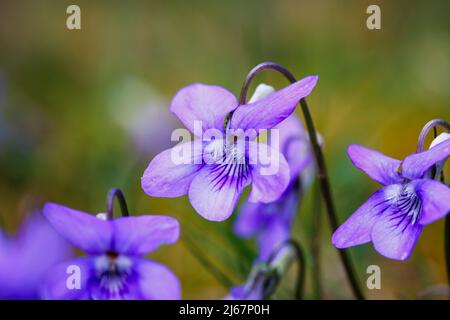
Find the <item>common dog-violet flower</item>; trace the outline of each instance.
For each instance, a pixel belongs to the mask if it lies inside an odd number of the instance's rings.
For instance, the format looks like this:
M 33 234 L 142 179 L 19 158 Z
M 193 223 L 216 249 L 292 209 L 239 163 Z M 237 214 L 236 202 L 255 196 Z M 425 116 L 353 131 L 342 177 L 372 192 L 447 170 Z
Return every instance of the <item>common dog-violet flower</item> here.
M 342 225 L 337 229 L 332 238 L 332 243 L 338 248 L 345 248 L 365 243 L 372 241 L 376 250 L 384 256 L 391 259 L 404 260 L 409 257 L 425 225 L 429 224 L 443 217 L 450 212 L 450 188 L 441 182 L 429 178 L 430 169 L 436 164 L 446 159 L 450 154 L 450 140 L 448 139 L 433 146 L 428 150 L 410 155 L 402 161 L 388 157 L 379 152 L 357 145 L 351 145 L 348 149 L 348 154 L 355 166 L 365 172 L 374 180 L 384 186 L 376 192 Z
M 181 295 L 180 283 L 176 276 L 166 266 L 142 257 L 153 251 L 163 244 L 171 244 L 177 241 L 179 234 L 179 225 L 177 220 L 169 216 L 150 215 L 131 217 L 124 217 L 112 219 L 112 213 L 105 221 L 102 214 L 97 217 L 90 214 L 53 203 L 47 203 L 44 208 L 44 214 L 56 230 L 71 243 L 89 255 L 60 264 L 51 270 L 42 289 L 42 294 L 45 299 L 77 299 L 110 300 L 124 299 L 133 300 L 180 299 Z M 67 286 L 68 276 L 67 269 L 74 265 L 80 269 L 80 284 L 78 290 Z
M 269 95 L 265 98 L 255 102 L 241 105 L 233 94 L 221 87 L 197 83 L 183 88 L 173 98 L 170 109 L 181 121 L 188 130 L 195 135 L 198 140 L 182 143 L 157 155 L 150 163 L 142 178 L 142 188 L 148 195 L 158 197 L 177 197 L 188 194 L 190 202 L 196 211 L 206 219 L 214 221 L 223 221 L 231 215 L 244 188 L 252 184 L 249 201 L 267 203 L 277 200 L 284 192 L 290 181 L 289 167 L 283 155 L 276 150 L 264 144 L 252 140 L 264 130 L 271 129 L 290 115 L 294 110 L 298 102 L 312 91 L 317 81 L 318 76 L 309 76 Z M 184 156 L 182 163 L 173 161 L 173 156 L 186 150 L 190 150 L 189 159 Z M 275 163 L 276 170 L 270 173 L 263 169 Z M 268 150 L 270 154 L 267 164 L 262 161 Z M 195 127 L 199 122 L 199 128 Z
M 290 234 L 297 209 L 300 200 L 301 192 L 307 185 L 315 169 L 314 160 L 307 132 L 304 129 L 298 117 L 294 113 L 275 127 L 274 129 L 279 129 L 279 150 L 285 157 L 288 163 L 290 170 L 290 181 L 288 186 L 279 199 L 270 203 L 253 203 L 246 201 L 240 208 L 234 225 L 234 229 L 237 234 L 242 237 L 257 237 L 259 254 L 258 261 L 265 261 L 277 246 L 290 238 Z M 250 103 L 259 100 L 275 91 L 273 88 L 264 84 L 260 84 L 257 88 L 249 101 Z
M 71 247 L 62 237 L 58 235 L 40 213 L 34 213 L 26 218 L 19 231 L 13 236 L 8 235 L 0 229 L 0 299 L 39 299 L 39 287 L 41 282 L 50 268 L 70 257 L 71 253 Z

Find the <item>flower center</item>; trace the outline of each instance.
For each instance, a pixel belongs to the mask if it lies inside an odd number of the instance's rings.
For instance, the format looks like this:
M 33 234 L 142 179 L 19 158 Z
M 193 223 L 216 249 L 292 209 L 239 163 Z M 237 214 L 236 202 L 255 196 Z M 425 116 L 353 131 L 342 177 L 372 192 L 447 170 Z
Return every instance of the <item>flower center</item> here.
M 402 189 L 398 197 L 397 201 L 395 205 L 398 211 L 401 212 L 410 220 L 410 224 L 414 225 L 417 221 L 422 209 L 422 204 L 420 199 L 414 190 L 413 186 L 407 184 L 403 185 Z
M 416 224 L 421 213 L 422 208 L 422 204 L 421 200 L 415 191 L 414 186 L 408 183 L 409 184 L 398 185 L 392 186 L 392 192 L 387 194 L 388 198 L 384 201 L 389 204 L 384 211 L 390 208 L 390 220 L 395 223 L 395 228 L 401 227 L 403 232 L 409 225 L 414 225 Z
M 108 252 L 104 255 L 100 256 L 95 259 L 95 274 L 93 274 L 89 284 L 91 297 L 94 299 L 125 299 L 130 296 L 130 284 L 132 284 L 135 273 L 132 267 L 132 260 L 127 257 L 114 252 Z
M 239 188 L 243 186 L 250 175 L 251 171 L 246 155 L 245 144 L 241 140 L 236 137 L 234 137 L 226 142 L 223 140 L 215 140 L 205 147 L 203 158 L 205 163 L 211 166 L 211 181 L 212 185 L 215 190 L 220 190 L 227 184 L 233 184 Z

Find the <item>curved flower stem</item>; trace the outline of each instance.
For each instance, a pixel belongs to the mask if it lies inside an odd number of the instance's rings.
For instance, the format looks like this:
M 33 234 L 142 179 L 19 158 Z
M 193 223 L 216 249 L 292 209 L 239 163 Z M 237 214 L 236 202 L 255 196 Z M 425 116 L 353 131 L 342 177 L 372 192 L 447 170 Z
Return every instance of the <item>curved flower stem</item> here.
M 417 152 L 421 152 L 424 151 L 424 147 L 426 140 L 427 137 L 431 129 L 435 129 L 437 127 L 441 127 L 450 133 L 450 125 L 447 121 L 440 119 L 433 119 L 426 123 L 422 129 L 418 139 L 417 150 Z
M 447 121 L 440 119 L 434 119 L 427 122 L 421 131 L 418 139 L 417 152 L 421 152 L 424 151 L 424 147 L 428 134 L 432 128 L 434 133 L 435 138 L 437 136 L 437 132 L 436 128 L 441 127 L 450 133 L 450 125 Z M 450 214 L 447 214 L 445 221 L 444 242 L 446 266 L 447 276 L 447 280 L 450 285 Z M 445 184 L 444 172 L 443 174 L 443 170 L 441 176 L 441 181 Z
M 316 129 L 305 98 L 300 100 L 300 104 L 311 143 L 315 158 L 318 171 L 318 178 L 322 195 L 324 200 L 329 220 L 333 231 L 339 227 L 333 200 L 325 162 L 321 147 L 320 146 L 317 139 Z M 296 82 L 296 78 L 285 68 L 273 62 L 265 62 L 258 65 L 251 70 L 247 76 L 242 88 L 239 102 L 242 104 L 246 104 L 246 98 L 249 86 L 254 77 L 261 72 L 265 70 L 274 70 L 280 73 L 292 83 Z M 364 299 L 363 293 L 358 284 L 358 282 L 349 257 L 346 251 L 342 250 L 338 250 L 342 262 L 354 295 L 358 299 Z
M 289 239 L 282 243 L 272 252 L 267 261 L 269 265 L 272 263 L 280 252 L 287 247 L 290 247 L 294 252 L 298 261 L 298 267 L 297 282 L 295 292 L 295 299 L 300 301 L 303 297 L 304 285 L 305 281 L 306 265 L 306 260 L 303 249 L 299 243 L 292 239 Z
M 129 214 L 127 204 L 123 193 L 120 189 L 116 188 L 113 188 L 109 190 L 107 197 L 107 218 L 108 220 L 112 220 L 114 216 L 114 201 L 116 197 L 119 202 L 120 208 L 121 208 L 122 216 L 129 216 Z

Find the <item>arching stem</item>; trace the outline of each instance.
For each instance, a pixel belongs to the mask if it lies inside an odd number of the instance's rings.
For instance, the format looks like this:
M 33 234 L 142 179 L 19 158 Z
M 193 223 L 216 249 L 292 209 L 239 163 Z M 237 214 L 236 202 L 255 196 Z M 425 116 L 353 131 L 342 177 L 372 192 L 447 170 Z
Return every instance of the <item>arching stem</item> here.
M 332 230 L 334 231 L 339 227 L 338 223 L 327 172 L 327 170 L 322 150 L 318 142 L 316 131 L 312 117 L 305 98 L 300 100 L 300 104 L 313 150 L 318 171 L 318 178 L 322 195 L 324 200 L 327 213 Z M 292 83 L 296 82 L 296 78 L 285 68 L 273 62 L 265 62 L 258 65 L 251 70 L 247 76 L 242 88 L 239 102 L 242 104 L 246 104 L 246 99 L 249 86 L 254 77 L 261 72 L 265 70 L 273 70 L 280 73 Z M 364 295 L 360 288 L 349 257 L 346 251 L 342 250 L 338 250 L 342 262 L 348 279 L 354 295 L 358 299 L 364 299 Z
M 121 210 L 122 216 L 127 217 L 125 216 L 129 216 L 129 214 L 127 204 L 123 193 L 120 189 L 116 188 L 113 188 L 109 190 L 107 197 L 107 218 L 108 220 L 112 220 L 114 216 L 114 201 L 117 197 Z
M 297 277 L 295 293 L 295 299 L 300 301 L 303 297 L 303 294 L 305 281 L 306 267 L 306 260 L 304 252 L 300 244 L 293 239 L 289 239 L 282 243 L 272 252 L 267 261 L 269 265 L 276 260 L 276 258 L 280 252 L 288 247 L 292 249 L 294 252 L 298 262 L 297 271 L 298 269 Z

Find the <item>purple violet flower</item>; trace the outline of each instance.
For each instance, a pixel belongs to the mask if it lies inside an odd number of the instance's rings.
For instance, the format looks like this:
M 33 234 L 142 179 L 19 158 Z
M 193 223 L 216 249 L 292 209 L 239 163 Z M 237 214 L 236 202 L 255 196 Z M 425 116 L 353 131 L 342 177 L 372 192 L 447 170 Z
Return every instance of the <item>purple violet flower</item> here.
M 44 218 L 40 214 L 36 213 L 28 217 L 17 234 L 11 238 L 0 230 L 0 299 L 39 299 L 38 288 L 47 271 L 56 264 L 61 262 L 70 257 L 71 253 L 71 248 L 67 242 L 57 234 Z
M 387 258 L 405 260 L 409 257 L 424 226 L 433 222 L 447 215 L 450 210 L 450 188 L 441 182 L 428 178 L 430 169 L 436 164 L 446 159 L 450 154 L 450 138 L 425 151 L 408 156 L 402 161 L 385 156 L 379 152 L 356 145 L 351 145 L 348 149 L 348 154 L 355 166 L 362 170 L 374 180 L 384 186 L 376 192 L 342 225 L 337 229 L 332 238 L 332 243 L 338 248 L 345 248 L 366 243 L 371 241 L 377 251 Z
M 178 91 L 171 104 L 171 110 L 198 140 L 182 143 L 157 155 L 150 163 L 142 178 L 142 188 L 148 195 L 156 197 L 177 197 L 187 194 L 192 205 L 197 212 L 206 219 L 214 221 L 223 221 L 231 215 L 244 188 L 252 184 L 249 201 L 268 203 L 277 200 L 288 186 L 290 178 L 289 167 L 283 155 L 265 144 L 253 141 L 263 130 L 271 129 L 290 115 L 300 100 L 311 92 L 317 82 L 318 76 L 310 76 L 294 83 L 256 102 L 240 106 L 235 96 L 222 87 L 202 84 L 192 84 Z M 188 160 L 184 154 L 182 163 L 173 160 L 174 155 L 184 152 L 190 150 Z M 263 170 L 275 163 L 277 170 L 269 174 Z M 270 154 L 270 159 L 264 163 L 262 159 L 267 160 L 267 150 Z M 207 137 L 204 133 L 214 136 Z
M 88 257 L 82 257 L 60 264 L 51 270 L 42 289 L 42 294 L 45 299 L 93 299 L 97 300 L 118 299 L 134 299 L 138 300 L 151 299 L 180 299 L 181 295 L 180 283 L 176 276 L 166 266 L 142 257 L 153 251 L 163 244 L 173 244 L 179 238 L 179 225 L 176 219 L 166 216 L 151 215 L 131 217 L 124 217 L 107 220 L 89 214 L 52 203 L 47 203 L 44 208 L 44 214 L 55 229 L 70 242 L 87 253 Z M 74 265 L 80 269 L 80 288 L 68 288 L 67 283 L 69 275 L 67 269 Z
M 285 157 L 288 163 L 290 170 L 290 181 L 288 186 L 279 199 L 270 203 L 253 203 L 246 201 L 239 210 L 239 213 L 234 225 L 234 229 L 237 234 L 242 237 L 257 237 L 259 254 L 258 261 L 265 261 L 269 256 L 275 247 L 289 239 L 297 208 L 300 200 L 301 190 L 309 184 L 310 176 L 314 174 L 315 169 L 314 158 L 307 133 L 304 129 L 298 117 L 294 113 L 275 127 L 279 132 L 279 150 Z M 274 88 L 260 83 L 249 102 L 254 102 L 273 92 Z

